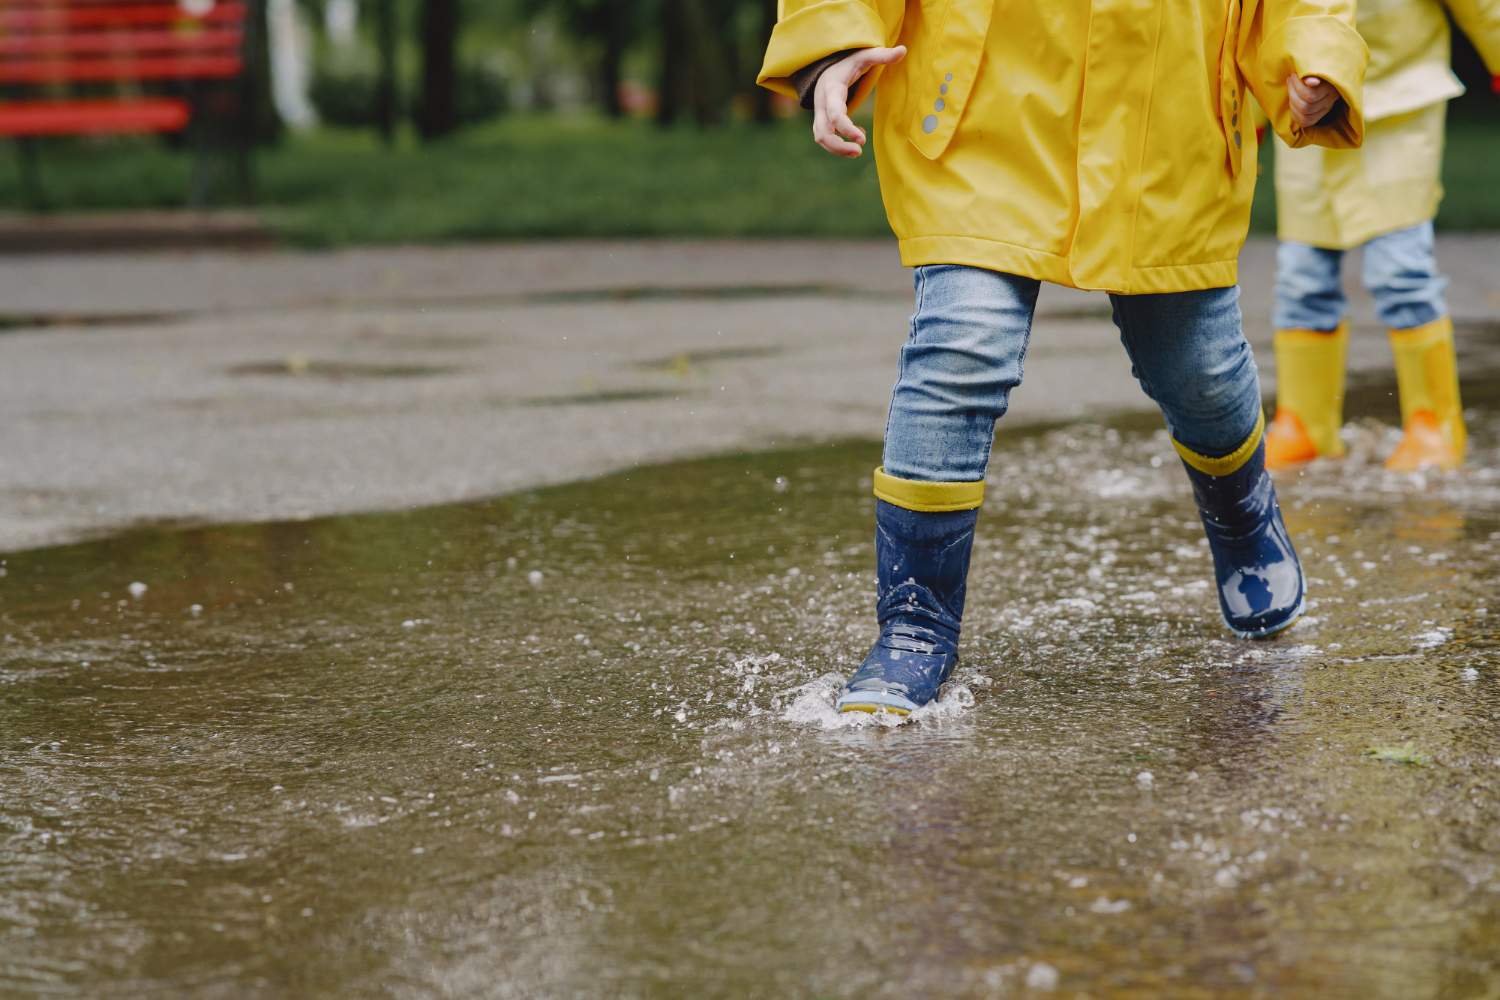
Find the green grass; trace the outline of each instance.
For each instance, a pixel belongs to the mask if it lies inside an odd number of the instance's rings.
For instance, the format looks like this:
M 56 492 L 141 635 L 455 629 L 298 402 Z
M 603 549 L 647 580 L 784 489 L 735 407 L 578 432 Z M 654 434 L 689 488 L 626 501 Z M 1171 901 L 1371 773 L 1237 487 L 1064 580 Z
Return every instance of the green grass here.
M 428 147 L 406 141 L 387 151 L 371 133 L 331 130 L 296 138 L 257 155 L 260 200 L 265 220 L 289 243 L 304 245 L 594 236 L 889 236 L 871 155 L 849 163 L 814 148 L 807 126 L 799 119 L 762 127 L 745 122 L 717 129 L 660 129 L 646 122 L 513 116 Z M 45 195 L 57 210 L 107 210 L 174 207 L 184 203 L 191 157 L 150 140 L 120 139 L 89 145 L 67 142 L 52 143 L 42 151 Z M 0 210 L 20 205 L 19 172 L 14 158 L 0 154 Z
M 723 128 L 662 130 L 647 122 L 516 115 L 427 147 L 406 140 L 387 151 L 370 132 L 332 130 L 294 138 L 257 156 L 261 206 L 266 221 L 287 243 L 304 246 L 586 236 L 781 236 L 864 237 L 889 235 L 871 155 L 850 163 L 817 150 L 801 117 L 766 127 L 741 122 Z M 98 211 L 179 207 L 185 199 L 192 156 L 153 139 L 51 141 L 42 147 L 43 184 L 50 206 L 57 211 Z M 1437 223 L 1448 229 L 1500 229 L 1500 185 L 1493 182 L 1500 157 L 1500 123 L 1457 120 L 1451 124 L 1445 177 L 1448 195 Z M 22 203 L 15 154 L 0 147 L 0 210 L 17 211 Z M 1256 231 L 1274 232 L 1275 211 L 1268 154 L 1251 225 Z
M 1428 756 L 1417 751 L 1414 741 L 1408 741 L 1401 746 L 1371 747 L 1365 749 L 1364 754 L 1378 760 L 1409 764 L 1420 766 L 1428 763 Z

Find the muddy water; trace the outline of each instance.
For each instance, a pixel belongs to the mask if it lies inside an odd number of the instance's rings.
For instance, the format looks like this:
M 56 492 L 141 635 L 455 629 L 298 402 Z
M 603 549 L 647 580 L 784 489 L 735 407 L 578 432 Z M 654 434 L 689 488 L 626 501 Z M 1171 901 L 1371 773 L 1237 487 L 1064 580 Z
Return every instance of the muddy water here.
M 1377 424 L 1357 428 L 1351 458 L 1282 483 L 1283 501 L 1313 587 L 1310 617 L 1276 642 L 1234 642 L 1220 626 L 1187 483 L 1163 434 L 1146 421 L 1001 435 L 977 543 L 961 674 L 937 708 L 899 728 L 830 712 L 832 691 L 872 638 L 870 444 L 843 445 L 674 465 L 470 506 L 289 524 L 140 533 L 104 542 L 10 556 L 0 590 L 0 995 L 23 997 L 1010 997 L 1481 997 L 1500 993 L 1500 595 L 1500 419 L 1488 409 L 1475 417 L 1475 462 L 1464 474 L 1426 479 L 1385 475 L 1374 461 L 1393 442 Z M 1376 761 L 1363 751 L 1407 744 L 1422 763 Z

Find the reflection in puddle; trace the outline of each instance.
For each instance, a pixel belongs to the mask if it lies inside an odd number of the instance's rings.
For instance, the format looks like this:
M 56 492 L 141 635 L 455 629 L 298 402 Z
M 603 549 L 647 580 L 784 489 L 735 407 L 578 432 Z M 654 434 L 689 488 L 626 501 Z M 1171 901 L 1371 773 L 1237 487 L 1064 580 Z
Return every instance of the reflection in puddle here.
M 398 514 L 138 535 L 10 556 L 1 582 L 0 991 L 7 995 L 308 997 L 931 996 L 1480 996 L 1495 992 L 1500 903 L 1500 703 L 1492 608 L 1500 532 L 1496 419 L 1479 415 L 1471 470 L 1423 480 L 1386 475 L 1371 459 L 1315 466 L 1280 487 L 1314 598 L 1309 618 L 1276 642 L 1236 642 L 1221 628 L 1188 486 L 1165 436 L 1145 424 L 1081 425 L 1001 437 L 975 552 L 960 676 L 931 717 L 895 727 L 834 717 L 829 697 L 873 639 L 869 477 L 879 449 L 862 443 L 678 464 L 488 502 Z M 1407 744 L 1425 763 L 1375 760 L 1365 749 Z
M 248 363 L 231 366 L 226 373 L 233 375 L 274 375 L 319 376 L 334 380 L 349 378 L 419 378 L 453 373 L 456 369 L 444 366 L 347 362 L 313 360 L 302 354 L 293 354 L 284 361 Z

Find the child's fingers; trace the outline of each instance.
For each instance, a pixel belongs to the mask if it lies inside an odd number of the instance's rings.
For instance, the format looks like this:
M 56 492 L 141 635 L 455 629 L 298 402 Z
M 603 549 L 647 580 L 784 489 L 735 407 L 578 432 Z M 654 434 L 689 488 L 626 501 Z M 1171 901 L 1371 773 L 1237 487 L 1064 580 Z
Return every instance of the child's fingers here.
M 839 126 L 848 121 L 845 107 L 841 103 L 837 110 L 820 101 L 815 108 L 814 131 L 815 141 L 824 149 L 836 155 L 852 158 L 861 154 L 860 146 L 846 141 L 839 136 L 838 132 L 844 130 Z
M 1292 73 L 1287 79 L 1288 101 L 1295 121 L 1304 127 L 1316 124 L 1334 105 L 1339 97 L 1336 88 L 1317 77 L 1301 78 Z
M 840 138 L 835 134 L 831 134 L 829 138 L 819 143 L 826 151 L 845 158 L 857 158 L 862 151 L 860 146 L 846 141 Z
M 1286 82 L 1290 96 L 1303 102 L 1311 102 L 1317 95 L 1315 89 L 1294 73 L 1288 76 Z
M 846 89 L 851 87 L 871 69 L 880 65 L 888 65 L 900 61 L 907 51 L 903 45 L 892 48 L 877 47 L 860 50 L 831 67 L 824 73 L 824 78 L 837 81 Z
M 852 84 L 875 66 L 892 64 L 901 60 L 906 52 L 905 46 L 897 46 L 893 48 L 876 47 L 860 50 L 846 61 L 851 72 L 847 83 Z
M 854 125 L 847 112 L 847 104 L 841 101 L 836 106 L 828 109 L 833 141 L 837 145 L 825 145 L 829 150 L 850 158 L 859 156 L 865 139 L 863 130 Z
M 892 47 L 884 47 L 865 50 L 866 58 L 866 68 L 870 68 L 876 65 L 888 65 L 896 63 L 903 59 L 907 51 L 904 45 Z
M 840 115 L 834 120 L 834 129 L 840 135 L 858 144 L 863 145 L 866 137 L 864 131 L 853 123 L 846 112 Z
M 846 97 L 849 88 L 870 69 L 878 65 L 889 65 L 900 61 L 907 54 L 904 45 L 891 48 L 877 47 L 860 50 L 826 70 L 817 85 L 814 101 L 814 136 L 816 143 L 829 152 L 848 158 L 858 157 L 866 138 L 865 132 L 849 119 Z

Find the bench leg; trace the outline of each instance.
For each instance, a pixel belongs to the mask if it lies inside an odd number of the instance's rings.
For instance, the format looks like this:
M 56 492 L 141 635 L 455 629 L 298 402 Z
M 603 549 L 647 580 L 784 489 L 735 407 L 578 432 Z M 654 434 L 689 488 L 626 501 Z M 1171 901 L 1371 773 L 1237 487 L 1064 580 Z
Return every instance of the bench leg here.
M 24 137 L 16 139 L 16 146 L 19 165 L 22 207 L 27 210 L 35 212 L 46 211 L 47 206 L 42 185 L 39 157 L 39 140 L 29 137 Z
M 207 209 L 212 187 L 212 166 L 209 161 L 209 139 L 207 135 L 208 123 L 197 100 L 194 100 L 195 110 L 189 127 L 194 156 L 189 192 L 188 207 L 194 210 Z

